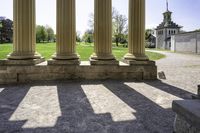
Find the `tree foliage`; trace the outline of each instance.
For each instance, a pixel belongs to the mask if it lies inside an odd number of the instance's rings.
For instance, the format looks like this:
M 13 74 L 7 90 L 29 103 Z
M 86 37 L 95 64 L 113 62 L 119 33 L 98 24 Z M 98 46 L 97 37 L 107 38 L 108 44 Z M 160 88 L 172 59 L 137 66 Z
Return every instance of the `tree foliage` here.
M 127 43 L 127 41 L 125 37 L 127 33 L 128 35 L 128 23 L 127 25 L 128 18 L 124 15 L 120 14 L 114 7 L 112 11 L 113 25 L 113 35 L 114 39 L 113 39 L 115 42 L 117 47 L 119 44 L 120 43 Z
M 200 29 L 198 29 L 194 30 L 199 32 L 200 30 Z
M 87 30 L 84 34 L 82 40 L 87 43 L 91 43 L 94 42 L 93 30 Z
M 13 38 L 13 21 L 9 19 L 3 18 L 0 20 L 0 43 L 7 43 L 10 42 L 8 43 L 12 42 Z
M 80 32 L 77 31 L 76 34 L 76 42 L 81 42 L 81 36 Z
M 112 30 L 113 36 L 113 41 L 116 42 L 117 47 L 119 43 L 123 43 L 121 44 L 127 43 L 127 39 L 126 36 L 128 33 L 128 26 L 127 22 L 128 20 L 126 16 L 121 14 L 114 8 L 112 10 L 112 18 L 113 28 L 112 26 L 113 32 Z M 89 28 L 88 30 L 92 31 L 93 34 L 94 28 L 94 15 L 92 12 L 89 16 L 89 19 L 88 24 Z M 84 40 L 90 41 L 90 40 L 93 36 L 94 35 L 88 34 L 88 32 L 86 31 L 83 37 L 84 37 Z
M 55 37 L 54 32 L 52 28 L 48 26 L 45 27 L 45 26 L 38 25 L 36 28 L 36 39 L 37 43 L 44 42 L 42 43 L 47 42 L 55 41 Z
M 146 29 L 145 32 L 145 40 L 148 40 L 150 35 L 154 34 L 154 30 L 152 29 Z
M 50 42 L 54 41 L 55 39 L 54 31 L 51 27 L 47 26 L 46 25 L 47 37 L 47 41 Z

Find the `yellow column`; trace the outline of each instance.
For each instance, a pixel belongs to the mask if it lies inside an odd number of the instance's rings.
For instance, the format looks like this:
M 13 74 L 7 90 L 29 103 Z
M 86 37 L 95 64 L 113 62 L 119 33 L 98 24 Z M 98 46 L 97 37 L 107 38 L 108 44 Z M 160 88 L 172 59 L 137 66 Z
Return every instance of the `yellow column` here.
M 53 55 L 53 59 L 57 60 L 61 60 L 65 61 L 70 60 L 78 60 L 79 58 L 78 54 L 76 52 L 76 11 L 76 5 L 75 0 L 57 0 L 57 38 L 56 53 L 54 57 Z
M 128 49 L 129 51 L 124 57 L 125 60 L 130 60 L 128 61 L 134 60 L 143 61 L 148 60 L 148 58 L 145 54 L 145 0 L 129 0 L 129 20 L 128 43 Z
M 14 29 L 13 48 L 13 54 L 12 52 L 9 56 L 8 54 L 8 59 L 20 60 L 35 59 L 40 59 L 40 55 L 38 55 L 35 51 L 35 40 L 36 36 L 35 31 L 36 24 L 35 23 L 35 0 L 13 0 L 13 6 L 14 24 Z
M 112 0 L 95 0 L 94 3 L 95 12 L 94 21 L 94 52 L 91 56 L 91 64 L 96 61 L 100 61 L 105 62 L 101 64 L 107 63 L 107 61 L 111 61 L 115 60 L 115 58 L 112 53 Z

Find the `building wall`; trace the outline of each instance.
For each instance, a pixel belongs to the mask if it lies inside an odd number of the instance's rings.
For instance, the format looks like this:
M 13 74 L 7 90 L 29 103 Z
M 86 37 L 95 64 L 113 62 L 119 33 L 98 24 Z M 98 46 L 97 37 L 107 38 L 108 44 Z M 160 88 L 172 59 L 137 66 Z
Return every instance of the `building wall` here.
M 197 53 L 200 53 L 200 31 L 197 35 Z
M 177 34 L 172 37 L 171 39 L 172 45 L 171 50 L 177 52 L 191 53 L 195 53 L 200 54 L 200 32 L 187 32 L 185 33 Z
M 168 40 L 166 39 L 174 35 L 175 33 L 176 35 L 179 31 L 179 29 L 177 28 L 166 28 L 164 29 L 160 29 L 156 31 L 156 48 L 160 49 L 164 49 L 169 50 L 171 49 L 171 40 Z M 163 31 L 163 34 L 162 35 L 158 33 L 160 32 L 158 31 Z
M 156 48 L 161 49 L 165 49 L 165 40 L 164 42 L 165 38 L 166 34 L 165 36 L 165 30 L 163 29 L 159 29 L 161 30 L 157 30 L 156 33 Z M 159 34 L 159 32 L 162 32 L 162 34 Z

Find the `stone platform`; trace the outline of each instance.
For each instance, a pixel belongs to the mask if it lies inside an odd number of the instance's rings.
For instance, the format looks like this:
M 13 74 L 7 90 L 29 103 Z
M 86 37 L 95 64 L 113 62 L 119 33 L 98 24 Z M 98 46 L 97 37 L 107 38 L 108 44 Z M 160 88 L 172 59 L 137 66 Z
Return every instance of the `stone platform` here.
M 142 63 L 138 62 L 138 65 L 129 65 L 121 62 L 119 65 L 113 65 L 112 67 L 109 65 L 91 65 L 90 62 L 83 62 L 82 61 L 80 65 L 49 65 L 48 66 L 46 62 L 41 64 L 33 66 L 0 66 L 0 84 L 15 83 L 38 81 L 64 80 L 69 79 L 124 79 L 145 80 L 150 80 L 157 79 L 157 68 L 154 61 L 153 65 L 152 63 Z

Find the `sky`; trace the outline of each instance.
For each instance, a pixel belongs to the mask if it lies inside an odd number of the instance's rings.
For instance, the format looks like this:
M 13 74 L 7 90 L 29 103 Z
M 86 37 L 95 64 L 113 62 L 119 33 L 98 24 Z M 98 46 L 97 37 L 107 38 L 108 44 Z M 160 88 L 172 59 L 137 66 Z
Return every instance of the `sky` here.
M 169 10 L 173 12 L 172 17 L 173 21 L 182 26 L 183 26 L 183 30 L 187 31 L 191 31 L 196 29 L 200 29 L 200 0 L 168 0 L 169 2 Z M 36 0 L 36 24 L 41 25 L 47 25 L 51 26 L 55 31 L 56 29 L 56 0 Z M 162 13 L 166 11 L 166 1 L 164 0 L 146 0 L 146 28 L 155 28 L 160 24 L 163 19 L 163 17 Z M 82 35 L 87 28 L 88 28 L 88 24 L 89 14 L 93 13 L 94 11 L 94 0 L 76 0 L 76 21 L 77 31 L 79 31 Z M 10 19 L 14 18 L 13 17 L 13 0 L 0 0 L 0 16 L 4 16 Z M 128 16 L 128 0 L 112 0 L 113 4 L 113 8 L 114 6 L 120 13 L 121 14 Z

